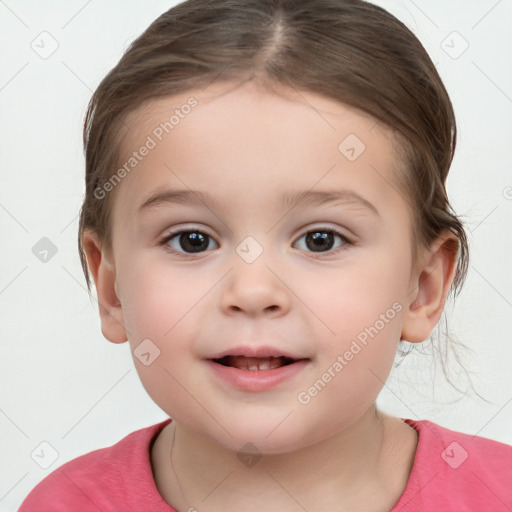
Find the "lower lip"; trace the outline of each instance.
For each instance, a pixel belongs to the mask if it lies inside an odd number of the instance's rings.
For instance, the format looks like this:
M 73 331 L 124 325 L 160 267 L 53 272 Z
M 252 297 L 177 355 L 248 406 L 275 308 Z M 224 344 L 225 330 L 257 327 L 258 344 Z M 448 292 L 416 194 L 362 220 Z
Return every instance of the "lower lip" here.
M 231 386 L 246 391 L 255 392 L 259 392 L 271 390 L 275 388 L 280 384 L 294 377 L 304 369 L 309 360 L 300 360 L 291 364 L 277 368 L 265 370 L 247 370 L 231 367 L 221 365 L 211 360 L 207 360 L 207 363 L 214 373 L 217 376 Z

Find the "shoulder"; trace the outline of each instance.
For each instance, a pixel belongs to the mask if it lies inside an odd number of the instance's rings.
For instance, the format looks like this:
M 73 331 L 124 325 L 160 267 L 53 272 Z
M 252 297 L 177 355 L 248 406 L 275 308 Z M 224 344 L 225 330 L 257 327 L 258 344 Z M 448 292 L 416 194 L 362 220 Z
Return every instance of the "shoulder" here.
M 498 470 L 500 474 L 508 477 L 507 483 L 510 485 L 512 473 L 512 446 L 490 439 L 451 430 L 426 420 L 415 422 L 411 420 L 412 425 L 416 424 L 423 434 L 429 438 L 429 444 L 436 445 L 442 448 L 441 457 L 447 468 L 456 469 L 465 465 L 473 470 L 480 469 L 484 464 L 488 471 Z
M 415 510 L 431 510 L 441 507 L 462 512 L 473 510 L 496 510 L 512 506 L 512 446 L 482 437 L 451 430 L 426 420 L 419 421 L 405 420 L 405 422 L 417 430 L 419 438 L 415 459 L 407 487 L 394 509 L 404 512 Z
M 165 507 L 151 509 L 167 511 L 172 510 L 163 500 L 159 494 L 154 483 L 151 466 L 150 449 L 152 443 L 158 434 L 170 421 L 169 420 L 133 432 L 112 446 L 96 450 L 71 460 L 55 470 L 37 485 L 25 499 L 18 512 L 33 512 L 43 510 L 55 512 L 74 510 L 87 511 L 102 511 L 128 510 L 124 504 L 129 503 L 137 509 L 137 503 L 148 502 Z

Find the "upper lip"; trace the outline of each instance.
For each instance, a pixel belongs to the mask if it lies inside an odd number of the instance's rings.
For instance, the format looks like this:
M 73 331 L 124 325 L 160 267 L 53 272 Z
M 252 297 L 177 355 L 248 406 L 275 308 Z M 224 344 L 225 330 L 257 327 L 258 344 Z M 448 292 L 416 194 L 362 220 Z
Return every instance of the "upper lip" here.
M 303 359 L 307 359 L 307 358 L 276 348 L 269 346 L 259 346 L 255 347 L 251 346 L 237 346 L 209 356 L 207 359 L 220 359 L 229 356 L 235 356 L 253 358 L 283 357 L 295 360 Z

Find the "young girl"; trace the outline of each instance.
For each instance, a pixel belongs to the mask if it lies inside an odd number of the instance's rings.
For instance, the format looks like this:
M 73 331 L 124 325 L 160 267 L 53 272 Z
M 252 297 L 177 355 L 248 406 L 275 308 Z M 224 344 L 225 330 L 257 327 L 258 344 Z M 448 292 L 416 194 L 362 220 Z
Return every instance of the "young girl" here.
M 114 344 L 129 341 L 137 371 L 148 394 L 171 418 L 131 434 L 112 447 L 97 450 L 62 465 L 38 485 L 23 502 L 20 511 L 302 511 L 498 511 L 512 508 L 512 446 L 452 431 L 431 422 L 396 418 L 382 413 L 374 405 L 392 367 L 399 341 L 419 343 L 429 338 L 442 313 L 448 293 L 460 290 L 467 270 L 468 247 L 463 226 L 449 205 L 444 186 L 455 149 L 456 129 L 452 106 L 437 71 L 419 41 L 404 25 L 380 7 L 358 0 L 188 0 L 159 17 L 134 43 L 94 93 L 85 122 L 86 194 L 80 217 L 79 247 L 88 286 L 90 271 L 96 287 L 103 335 Z

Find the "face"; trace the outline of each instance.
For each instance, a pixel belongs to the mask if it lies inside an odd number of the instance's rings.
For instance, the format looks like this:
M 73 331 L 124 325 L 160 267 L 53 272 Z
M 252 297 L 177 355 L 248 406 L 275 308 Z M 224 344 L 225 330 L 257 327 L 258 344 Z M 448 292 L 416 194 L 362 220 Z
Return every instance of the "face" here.
M 277 453 L 308 446 L 347 428 L 372 407 L 390 371 L 400 336 L 411 280 L 411 222 L 407 203 L 397 191 L 397 162 L 392 134 L 374 119 L 340 103 L 307 92 L 272 94 L 249 84 L 236 87 L 220 84 L 148 104 L 129 116 L 122 149 L 129 171 L 117 186 L 113 216 L 113 257 L 116 292 L 122 307 L 123 321 L 142 383 L 153 400 L 179 424 L 236 451 L 250 442 L 262 453 Z

